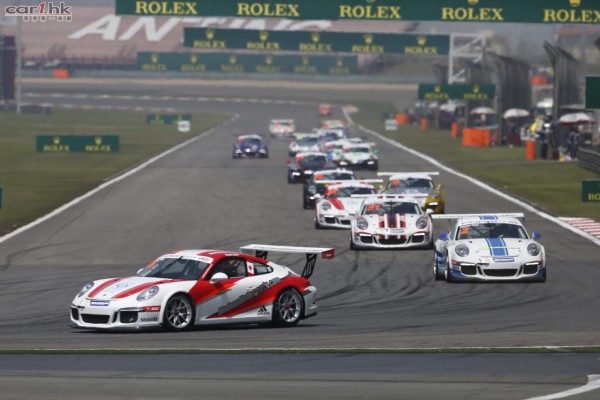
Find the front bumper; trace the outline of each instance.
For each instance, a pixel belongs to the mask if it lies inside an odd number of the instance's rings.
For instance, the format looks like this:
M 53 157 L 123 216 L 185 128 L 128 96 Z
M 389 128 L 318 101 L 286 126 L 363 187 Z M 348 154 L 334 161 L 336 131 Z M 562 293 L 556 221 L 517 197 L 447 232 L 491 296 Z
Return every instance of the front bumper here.
M 430 247 L 432 242 L 432 236 L 430 231 L 418 231 L 410 234 L 405 233 L 401 235 L 388 235 L 372 234 L 365 232 L 357 232 L 352 234 L 351 239 L 355 247 L 360 248 L 379 248 L 383 249 L 388 248 L 417 248 Z
M 78 328 L 89 329 L 108 330 L 112 329 L 117 330 L 135 330 L 160 326 L 161 324 L 161 308 L 159 305 L 142 307 L 129 307 L 107 306 L 97 307 L 71 304 L 70 311 L 70 316 L 71 326 Z
M 351 227 L 352 217 L 349 215 L 341 215 L 321 214 L 317 214 L 316 217 L 319 225 L 324 228 L 329 228 L 350 229 Z
M 344 167 L 350 169 L 363 169 L 378 170 L 378 160 L 369 160 L 351 161 L 343 159 L 338 162 L 339 167 Z
M 462 262 L 454 262 L 449 272 L 452 280 L 459 281 L 544 281 L 546 278 L 546 268 L 543 262 L 536 261 L 522 264 L 510 265 L 486 264 L 477 264 Z

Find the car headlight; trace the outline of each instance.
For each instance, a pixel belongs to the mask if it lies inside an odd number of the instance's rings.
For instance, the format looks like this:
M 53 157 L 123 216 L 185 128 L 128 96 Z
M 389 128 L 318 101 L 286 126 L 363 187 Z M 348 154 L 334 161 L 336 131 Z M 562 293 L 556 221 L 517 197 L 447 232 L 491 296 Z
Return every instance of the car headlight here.
M 418 218 L 416 222 L 416 225 L 418 229 L 425 229 L 427 226 L 427 217 L 423 216 L 419 218 Z
M 466 245 L 462 244 L 458 244 L 454 249 L 457 256 L 458 255 L 460 257 L 466 257 L 469 253 L 469 249 Z
M 308 189 L 308 193 L 312 195 L 316 194 L 317 190 L 315 186 L 309 186 Z
M 145 301 L 150 299 L 156 295 L 159 291 L 159 287 L 157 286 L 153 286 L 144 290 L 137 296 L 137 300 L 140 301 Z
M 534 243 L 530 243 L 527 247 L 527 249 L 528 253 L 532 256 L 537 256 L 540 252 L 540 247 L 538 244 Z
M 358 218 L 357 223 L 357 227 L 362 230 L 364 230 L 368 228 L 368 221 L 364 218 L 360 217 L 362 218 Z
M 78 297 L 81 297 L 87 293 L 94 285 L 94 282 L 87 282 L 82 288 L 78 294 L 77 298 Z
M 329 211 L 332 207 L 331 203 L 329 202 L 323 202 L 323 204 L 321 206 L 322 210 L 325 211 Z

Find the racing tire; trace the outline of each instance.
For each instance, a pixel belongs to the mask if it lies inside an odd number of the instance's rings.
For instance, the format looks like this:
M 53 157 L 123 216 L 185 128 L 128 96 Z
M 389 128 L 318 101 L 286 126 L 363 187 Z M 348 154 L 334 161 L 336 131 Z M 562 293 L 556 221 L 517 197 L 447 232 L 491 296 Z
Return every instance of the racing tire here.
M 288 184 L 293 184 L 294 182 L 294 181 L 290 175 L 288 173 L 288 179 L 287 177 Z
M 436 281 L 440 281 L 445 280 L 445 273 L 440 273 L 437 266 L 436 257 L 437 259 L 435 250 L 434 249 L 434 261 L 433 266 L 435 279 Z
M 444 274 L 444 278 L 446 282 L 454 282 L 454 280 L 450 272 L 450 268 L 449 259 L 447 256 L 446 266 Z
M 355 251 L 360 250 L 361 248 L 355 244 L 354 243 L 351 237 L 350 240 L 350 246 L 349 244 L 350 250 Z
M 182 294 L 178 294 L 173 296 L 168 300 L 164 311 L 163 322 L 167 331 L 184 331 L 189 330 L 193 327 L 195 319 L 195 308 L 192 302 L 188 296 Z
M 316 217 L 315 217 L 314 221 L 315 229 L 319 230 L 323 228 L 318 221 Z
M 297 325 L 302 317 L 304 310 L 304 306 L 302 297 L 298 291 L 291 288 L 289 288 L 282 291 L 277 297 L 273 305 L 273 315 L 272 324 L 277 327 L 291 327 Z

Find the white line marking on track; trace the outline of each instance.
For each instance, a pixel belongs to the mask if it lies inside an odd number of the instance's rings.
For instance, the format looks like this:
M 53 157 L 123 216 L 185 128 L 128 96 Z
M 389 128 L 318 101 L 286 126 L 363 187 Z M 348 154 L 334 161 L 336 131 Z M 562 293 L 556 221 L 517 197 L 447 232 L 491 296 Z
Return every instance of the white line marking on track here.
M 235 114 L 231 119 L 216 127 L 202 133 L 159 154 L 136 167 L 102 184 L 81 196 L 78 197 L 47 214 L 30 223 L 19 228 L 5 235 L 0 237 L 0 244 L 15 236 L 32 228 L 61 213 L 71 207 L 92 196 L 105 188 L 114 184 L 138 172 L 158 160 L 190 144 L 215 132 L 217 129 L 238 119 L 239 115 Z
M 451 168 L 445 165 L 433 158 L 401 144 L 374 131 L 368 129 L 358 124 L 358 128 L 373 135 L 381 140 L 420 158 L 455 176 L 460 177 L 487 191 L 507 200 L 525 209 L 530 212 L 556 224 L 600 246 L 600 239 L 572 226 L 558 218 L 552 216 L 531 206 L 531 205 L 524 202 L 494 188 L 485 183 Z M 354 123 L 344 107 L 342 110 L 347 120 L 352 124 Z
M 576 388 L 553 394 L 542 396 L 525 399 L 526 400 L 551 400 L 560 399 L 599 389 L 600 387 L 600 375 L 588 375 L 588 382 L 586 385 Z

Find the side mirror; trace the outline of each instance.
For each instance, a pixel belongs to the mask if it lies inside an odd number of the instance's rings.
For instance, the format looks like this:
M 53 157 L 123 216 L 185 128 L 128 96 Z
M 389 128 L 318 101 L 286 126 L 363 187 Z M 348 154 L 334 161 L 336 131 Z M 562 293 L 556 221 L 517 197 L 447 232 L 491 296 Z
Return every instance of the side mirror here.
M 229 279 L 227 275 L 225 273 L 219 272 L 215 274 L 214 274 L 210 280 L 210 283 L 214 283 L 213 284 Z
M 443 233 L 439 235 L 439 239 L 442 240 L 447 241 L 449 239 L 448 234 L 444 233 Z
M 536 232 L 533 232 L 532 237 L 532 239 L 537 240 L 537 239 L 541 239 L 541 234 Z

